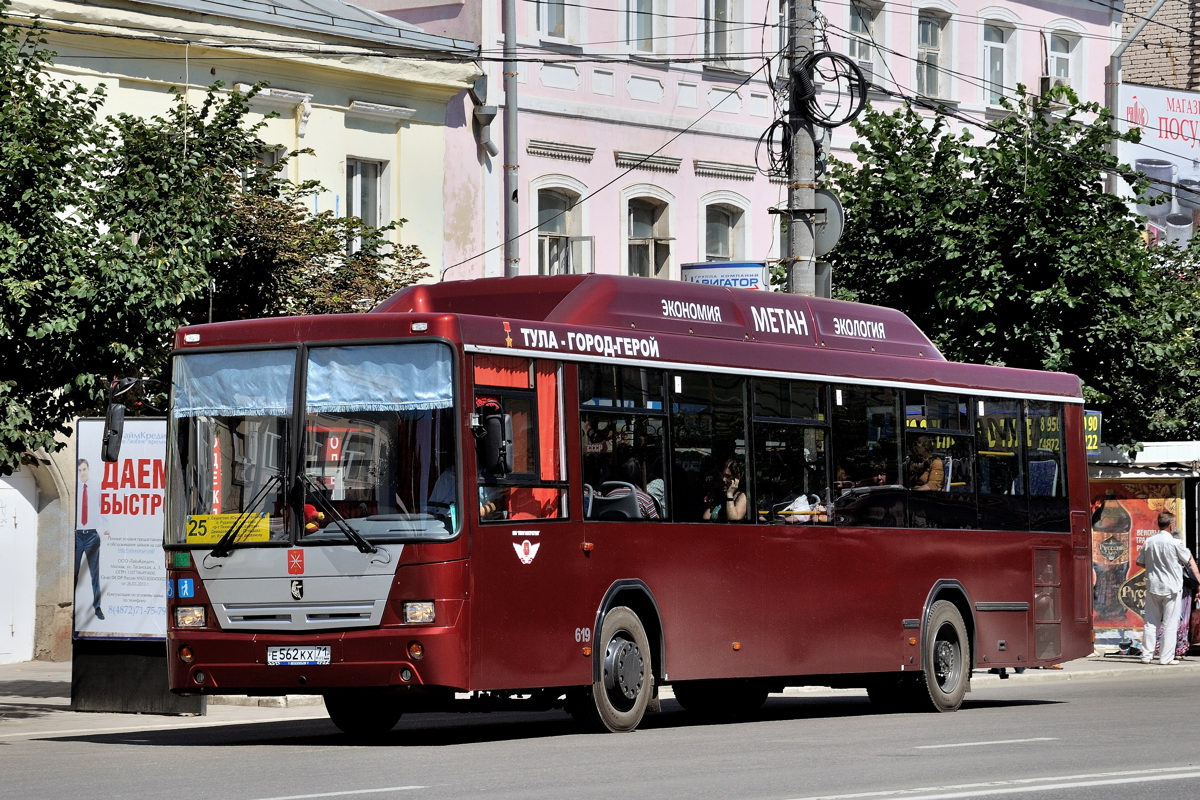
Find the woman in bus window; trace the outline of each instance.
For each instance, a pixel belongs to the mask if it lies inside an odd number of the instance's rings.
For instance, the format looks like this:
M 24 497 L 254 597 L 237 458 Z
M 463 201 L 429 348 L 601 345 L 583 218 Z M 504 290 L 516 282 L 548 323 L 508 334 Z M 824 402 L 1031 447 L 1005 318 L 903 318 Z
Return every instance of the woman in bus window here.
M 726 460 L 718 477 L 719 490 L 709 495 L 703 516 L 703 520 L 716 521 L 739 521 L 745 519 L 748 511 L 748 497 L 741 487 L 744 473 L 741 463 L 736 459 L 731 458 Z
M 924 491 L 943 491 L 945 487 L 945 460 L 934 453 L 931 444 L 931 437 L 923 434 L 914 440 L 908 466 L 908 487 L 913 490 Z

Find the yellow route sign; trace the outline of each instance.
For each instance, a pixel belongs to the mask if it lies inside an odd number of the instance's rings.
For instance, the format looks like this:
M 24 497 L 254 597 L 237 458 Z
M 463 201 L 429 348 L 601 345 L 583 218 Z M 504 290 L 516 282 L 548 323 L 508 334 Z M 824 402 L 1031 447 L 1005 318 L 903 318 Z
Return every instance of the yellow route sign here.
M 269 524 L 271 516 L 267 513 L 249 514 L 230 513 L 226 514 L 188 515 L 186 523 L 186 543 L 191 544 L 217 543 L 237 524 L 239 529 L 234 542 L 261 542 L 268 541 L 270 536 Z

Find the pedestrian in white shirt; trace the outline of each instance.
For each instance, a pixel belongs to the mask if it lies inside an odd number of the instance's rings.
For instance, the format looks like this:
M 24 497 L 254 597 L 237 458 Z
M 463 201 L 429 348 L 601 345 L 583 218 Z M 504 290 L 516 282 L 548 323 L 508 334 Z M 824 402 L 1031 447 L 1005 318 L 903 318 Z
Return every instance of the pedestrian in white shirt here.
M 1183 582 L 1183 571 L 1180 567 L 1186 567 L 1200 582 L 1200 572 L 1194 559 L 1182 541 L 1174 536 L 1175 514 L 1165 511 L 1158 515 L 1159 532 L 1145 541 L 1135 562 L 1146 569 L 1147 591 L 1145 598 L 1143 648 L 1142 663 L 1151 663 L 1156 648 L 1157 628 L 1162 625 L 1160 664 L 1167 665 L 1175 663 L 1174 654 L 1180 616 L 1178 604 Z

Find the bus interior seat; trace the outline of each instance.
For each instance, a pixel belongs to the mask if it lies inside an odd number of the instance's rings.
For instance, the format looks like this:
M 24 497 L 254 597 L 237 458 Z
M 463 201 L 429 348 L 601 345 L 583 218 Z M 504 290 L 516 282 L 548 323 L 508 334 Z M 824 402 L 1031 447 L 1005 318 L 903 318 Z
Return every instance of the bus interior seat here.
M 1057 462 L 1050 460 L 1029 461 L 1029 476 L 1030 496 L 1043 497 L 1055 496 L 1058 468 Z
M 632 484 L 621 482 L 610 481 L 602 484 L 598 493 L 593 493 L 590 511 L 588 518 L 604 520 L 623 519 L 638 519 L 642 517 L 635 490 Z

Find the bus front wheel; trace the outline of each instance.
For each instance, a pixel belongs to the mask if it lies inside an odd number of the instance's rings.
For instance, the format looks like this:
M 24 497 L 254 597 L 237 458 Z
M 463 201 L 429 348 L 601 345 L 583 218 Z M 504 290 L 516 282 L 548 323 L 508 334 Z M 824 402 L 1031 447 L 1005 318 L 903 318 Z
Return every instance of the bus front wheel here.
M 579 721 L 591 728 L 613 732 L 633 731 L 640 723 L 646 711 L 653 692 L 653 675 L 649 641 L 644 628 L 636 613 L 626 607 L 616 607 L 606 613 L 597 642 L 604 648 L 600 652 L 600 678 L 584 692 L 577 694 L 569 706 L 570 713 Z
M 346 690 L 327 693 L 323 696 L 328 715 L 335 726 L 348 735 L 356 737 L 366 737 L 386 734 L 393 728 L 402 716 L 402 706 L 399 698 L 383 692 L 360 690 Z

